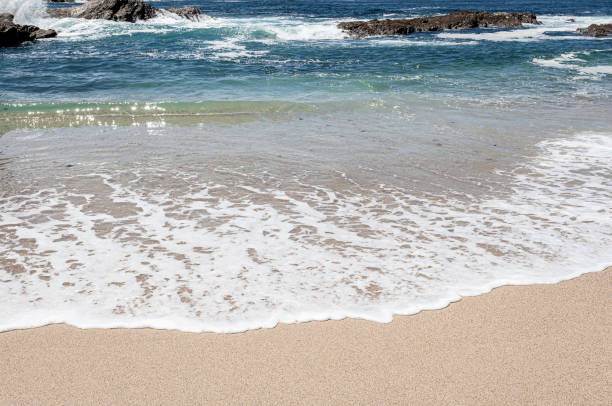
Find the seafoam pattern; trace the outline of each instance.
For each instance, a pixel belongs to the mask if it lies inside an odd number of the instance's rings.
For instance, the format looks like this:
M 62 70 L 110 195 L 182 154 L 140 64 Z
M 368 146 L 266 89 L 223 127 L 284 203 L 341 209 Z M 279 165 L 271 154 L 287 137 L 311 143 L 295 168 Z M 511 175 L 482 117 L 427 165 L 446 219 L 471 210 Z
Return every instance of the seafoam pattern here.
M 466 199 L 416 193 L 390 185 L 363 185 L 346 174 L 329 175 L 334 182 L 318 183 L 295 176 L 282 180 L 244 170 L 216 167 L 212 173 L 196 166 L 185 169 L 160 162 L 121 169 L 101 165 L 87 174 L 60 179 L 59 186 L 28 193 L 6 192 L 0 203 L 0 330 L 32 327 L 61 321 L 81 327 L 148 327 L 194 331 L 236 332 L 288 322 L 356 317 L 388 323 L 394 314 L 411 314 L 421 310 L 442 307 L 462 296 L 479 294 L 501 285 L 559 281 L 612 264 L 612 166 L 612 134 L 581 134 L 574 137 L 540 142 L 540 153 L 513 170 L 502 173 L 512 185 L 512 192 L 494 197 Z
M 576 33 L 577 28 L 583 28 L 592 24 L 605 24 L 610 22 L 609 16 L 599 16 L 595 17 L 587 16 L 538 16 L 538 19 L 543 25 L 537 25 L 525 24 L 525 28 L 513 29 L 486 29 L 479 32 L 451 32 L 447 31 L 436 34 L 438 38 L 449 40 L 463 40 L 482 41 L 505 42 L 532 42 L 550 40 L 581 40 L 606 41 L 606 38 L 595 38 Z
M 577 72 L 581 77 L 604 77 L 607 75 L 612 75 L 612 65 L 588 65 L 584 58 L 595 53 L 604 53 L 612 56 L 612 50 L 592 50 L 590 51 L 564 53 L 555 58 L 533 58 L 532 63 L 545 67 L 568 70 Z

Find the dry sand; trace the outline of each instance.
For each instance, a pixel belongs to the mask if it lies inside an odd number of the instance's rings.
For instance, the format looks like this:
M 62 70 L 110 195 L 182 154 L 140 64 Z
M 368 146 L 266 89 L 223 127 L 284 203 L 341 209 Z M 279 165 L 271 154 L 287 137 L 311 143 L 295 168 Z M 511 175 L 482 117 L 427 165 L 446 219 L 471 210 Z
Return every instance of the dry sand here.
M 138 330 L 81 330 L 63 325 L 0 334 L 0 403 L 4 405 L 115 404 L 262 404 L 539 404 L 612 405 L 612 267 L 604 271 L 557 284 L 520 287 L 503 287 L 483 296 L 467 298 L 442 310 L 423 312 L 414 316 L 397 317 L 390 325 L 352 319 L 279 326 L 273 329 L 229 335 L 184 333 L 172 331 Z

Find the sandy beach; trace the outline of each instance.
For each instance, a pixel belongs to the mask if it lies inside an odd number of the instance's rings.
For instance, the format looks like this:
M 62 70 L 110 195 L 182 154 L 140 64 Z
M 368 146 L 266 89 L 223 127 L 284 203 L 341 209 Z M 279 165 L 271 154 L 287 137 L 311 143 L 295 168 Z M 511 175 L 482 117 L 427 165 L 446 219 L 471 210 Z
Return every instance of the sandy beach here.
M 309 0 L 296 1 L 0 0 L 0 406 L 111 405 L 612 405 L 612 61 L 612 0 L 509 1 Z
M 612 267 L 602 272 L 586 274 L 576 279 L 552 285 L 502 287 L 482 296 L 466 298 L 441 310 L 422 312 L 414 316 L 397 317 L 391 324 L 381 324 L 352 319 L 289 325 L 237 334 L 191 334 L 174 331 L 138 330 L 82 330 L 64 325 L 0 333 L 0 405 L 79 404 L 477 404 L 611 404 L 612 397 Z

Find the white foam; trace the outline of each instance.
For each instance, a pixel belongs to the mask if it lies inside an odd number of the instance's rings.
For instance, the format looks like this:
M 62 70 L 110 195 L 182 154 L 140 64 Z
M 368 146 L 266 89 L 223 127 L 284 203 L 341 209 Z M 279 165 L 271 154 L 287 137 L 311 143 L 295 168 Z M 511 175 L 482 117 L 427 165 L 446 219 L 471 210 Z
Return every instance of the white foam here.
M 612 265 L 612 169 L 608 163 L 612 154 L 612 135 L 580 134 L 571 138 L 545 141 L 539 144 L 540 153 L 509 172 L 499 172 L 510 181 L 512 193 L 482 199 L 460 200 L 447 196 L 421 195 L 389 185 L 365 186 L 342 173 L 334 187 L 311 183 L 289 176 L 281 182 L 267 181 L 266 174 L 218 167 L 214 182 L 195 169 L 180 169 L 163 162 L 120 170 L 115 166 L 97 168 L 89 174 L 61 179 L 62 186 L 21 195 L 7 195 L 0 203 L 0 331 L 63 322 L 82 327 L 148 327 L 194 331 L 234 332 L 292 322 L 356 317 L 388 323 L 394 314 L 411 314 L 424 309 L 440 308 L 464 296 L 478 294 L 500 285 L 555 282 Z M 16 137 L 11 142 L 29 142 Z
M 276 39 L 283 41 L 310 41 L 333 40 L 343 39 L 346 35 L 337 27 L 338 21 L 334 20 L 308 21 L 299 20 L 281 19 L 271 23 L 256 21 L 249 27 L 259 30 L 264 30 L 273 34 Z
M 541 66 L 547 67 L 562 68 L 564 69 L 570 66 L 578 66 L 576 65 L 568 65 L 567 61 L 575 61 L 577 58 L 576 53 L 572 52 L 573 53 L 566 53 L 562 54 L 558 57 L 552 59 L 534 58 L 532 62 Z
M 181 18 L 171 13 L 166 13 L 153 19 L 134 23 L 67 18 L 59 19 L 43 18 L 33 22 L 39 25 L 59 31 L 57 41 L 90 41 L 119 36 L 131 36 L 137 34 L 166 34 L 176 32 L 196 32 L 201 30 L 205 32 L 201 39 L 189 39 L 189 46 L 183 50 L 170 53 L 166 51 L 148 52 L 145 56 L 155 58 L 218 60 L 231 61 L 259 58 L 269 53 L 269 49 L 251 49 L 247 43 L 264 43 L 268 45 L 289 41 L 324 41 L 342 38 L 344 34 L 336 27 L 337 22 L 333 20 L 312 20 L 300 18 L 277 17 L 259 18 L 215 18 L 203 15 L 198 22 Z
M 347 39 L 347 34 L 337 27 L 339 22 L 352 19 L 339 19 L 311 18 L 276 16 L 278 17 L 255 17 L 241 18 L 201 16 L 199 21 L 188 20 L 171 13 L 166 13 L 148 21 L 140 21 L 135 24 L 110 22 L 101 20 L 57 19 L 44 18 L 45 5 L 39 0 L 3 0 L 0 9 L 16 14 L 16 20 L 54 29 L 59 32 L 59 40 L 86 41 L 115 36 L 132 35 L 138 33 L 158 33 L 181 32 L 187 30 L 218 30 L 219 41 L 245 41 L 270 43 L 292 41 L 308 42 L 335 41 Z M 548 40 L 568 40 L 572 39 L 589 40 L 603 40 L 576 34 L 575 29 L 597 23 L 609 22 L 609 17 L 559 16 L 539 16 L 544 25 L 529 25 L 523 29 L 477 32 L 443 32 L 432 35 L 435 40 L 409 39 L 402 37 L 370 41 L 370 45 L 377 44 L 388 46 L 439 46 L 472 45 L 481 41 L 503 41 L 526 42 Z M 232 55 L 237 57 L 256 56 L 232 51 Z M 567 22 L 573 18 L 575 22 Z
M 9 13 L 14 15 L 14 21 L 19 24 L 32 24 L 44 16 L 46 7 L 42 0 L 0 0 L 0 13 Z
M 150 20 L 133 23 L 122 23 L 100 20 L 87 20 L 67 18 L 61 19 L 44 19 L 44 22 L 35 21 L 41 25 L 58 30 L 60 39 L 65 38 L 75 40 L 95 40 L 112 36 L 129 35 L 146 32 L 153 33 L 183 32 L 187 30 L 217 30 L 220 40 L 236 40 L 261 42 L 280 41 L 316 41 L 341 39 L 345 36 L 337 26 L 337 20 L 324 19 L 312 20 L 301 18 L 273 17 L 263 18 L 215 18 L 208 16 L 202 16 L 199 21 L 193 21 L 182 18 L 170 13 L 166 13 Z M 258 33 L 264 33 L 268 36 L 263 38 Z
M 537 16 L 542 25 L 531 25 L 527 24 L 525 28 L 506 30 L 495 30 L 497 31 L 486 30 L 483 32 L 444 32 L 437 34 L 437 38 L 450 39 L 504 42 L 530 42 L 548 40 L 603 40 L 575 33 L 578 28 L 583 28 L 592 24 L 600 24 L 609 22 L 610 17 L 606 16 L 598 17 L 570 16 Z
M 430 39 L 411 39 L 403 37 L 399 37 L 395 38 L 388 38 L 380 39 L 378 38 L 369 40 L 368 43 L 375 46 L 398 47 L 428 46 L 452 46 L 475 45 L 480 43 L 477 41 L 449 41 L 441 40 L 436 38 L 432 40 Z
M 599 75 L 603 74 L 612 75 L 612 65 L 601 65 L 597 66 L 581 67 L 577 70 L 584 74 L 595 75 Z
M 264 32 L 269 34 L 269 39 L 275 39 L 281 41 L 312 41 L 341 39 L 345 36 L 337 26 L 339 20 L 331 19 L 312 19 L 296 17 L 253 17 L 235 18 L 203 16 L 198 22 L 164 15 L 145 22 L 145 24 L 172 24 L 182 28 L 201 29 L 221 29 L 232 30 L 241 39 L 258 40 L 252 35 L 257 32 Z
M 601 77 L 605 75 L 612 74 L 612 66 L 606 65 L 585 66 L 586 61 L 582 57 L 599 52 L 607 52 L 609 51 L 595 50 L 588 51 L 564 53 L 554 58 L 533 58 L 532 63 L 545 67 L 570 70 L 576 71 L 579 75 Z

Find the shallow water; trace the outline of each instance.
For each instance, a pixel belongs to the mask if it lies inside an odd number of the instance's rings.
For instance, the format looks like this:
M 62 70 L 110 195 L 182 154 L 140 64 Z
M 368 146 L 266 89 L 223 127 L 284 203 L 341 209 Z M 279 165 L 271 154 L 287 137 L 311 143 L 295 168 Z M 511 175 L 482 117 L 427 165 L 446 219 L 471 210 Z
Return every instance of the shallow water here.
M 40 2 L 0 1 L 21 20 L 61 30 L 59 38 L 0 51 L 0 331 L 64 321 L 81 327 L 149 327 L 202 331 L 235 332 L 287 322 L 353 317 L 387 322 L 394 315 L 441 307 L 462 296 L 482 293 L 501 285 L 559 281 L 612 264 L 612 131 L 610 113 L 612 49 L 610 39 L 593 39 L 574 34 L 576 27 L 610 20 L 612 8 L 605 2 L 522 3 L 472 2 L 359 2 L 172 2 L 202 6 L 212 17 L 196 23 L 166 18 L 135 24 L 43 18 Z M 345 39 L 334 25 L 350 18 L 397 17 L 447 12 L 460 8 L 534 10 L 545 24 L 522 29 L 429 33 L 400 38 Z

